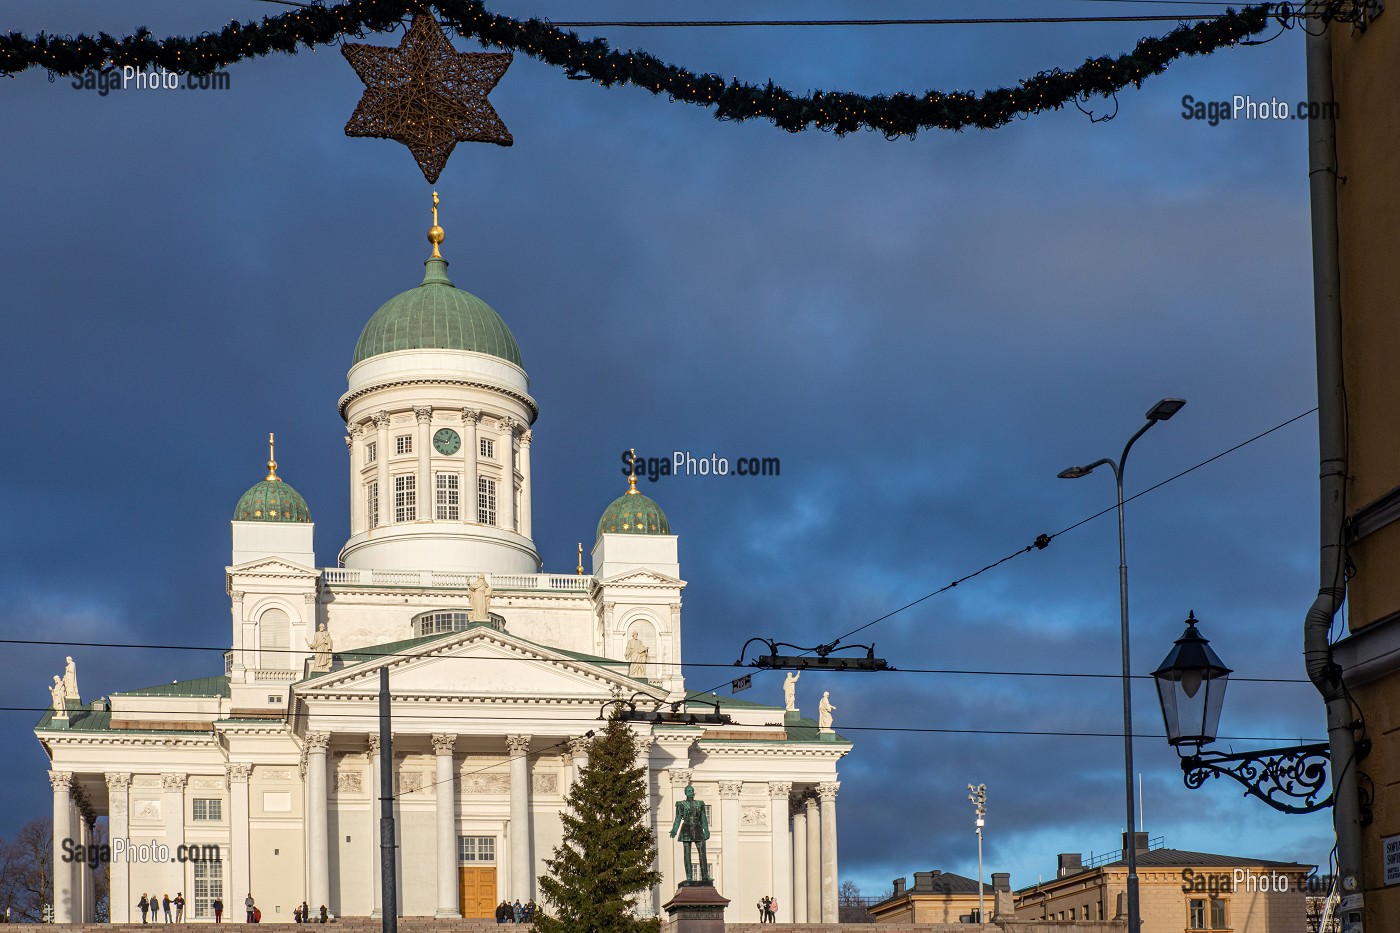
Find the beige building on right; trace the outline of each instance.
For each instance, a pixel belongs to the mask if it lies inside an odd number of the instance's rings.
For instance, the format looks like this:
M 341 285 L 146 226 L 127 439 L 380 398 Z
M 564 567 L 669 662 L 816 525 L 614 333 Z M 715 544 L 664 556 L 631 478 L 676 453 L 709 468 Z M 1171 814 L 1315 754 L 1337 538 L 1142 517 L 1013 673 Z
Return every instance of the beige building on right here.
M 1231 933 L 1304 933 L 1307 913 L 1304 880 L 1314 868 L 1310 865 L 1164 848 L 1150 848 L 1147 833 L 1135 833 L 1143 933 L 1192 933 L 1196 931 L 1227 931 Z M 1080 854 L 1060 854 L 1055 878 L 1015 892 L 1015 915 L 1018 920 L 1085 921 L 1115 920 L 1123 917 L 1127 870 L 1123 857 L 1087 868 Z

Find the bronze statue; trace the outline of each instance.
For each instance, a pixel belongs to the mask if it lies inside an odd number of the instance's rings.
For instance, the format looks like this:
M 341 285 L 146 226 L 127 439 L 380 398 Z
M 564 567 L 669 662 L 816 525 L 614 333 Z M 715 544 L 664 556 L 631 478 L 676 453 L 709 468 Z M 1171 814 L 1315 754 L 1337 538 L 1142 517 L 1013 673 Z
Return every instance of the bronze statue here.
M 691 846 L 695 845 L 698 849 L 701 879 L 699 883 L 710 884 L 712 880 L 706 855 L 706 842 L 710 835 L 705 806 L 702 802 L 695 800 L 694 786 L 687 785 L 685 789 L 685 801 L 677 801 L 675 821 L 669 835 L 684 844 L 686 883 L 695 883 L 693 863 L 691 857 Z

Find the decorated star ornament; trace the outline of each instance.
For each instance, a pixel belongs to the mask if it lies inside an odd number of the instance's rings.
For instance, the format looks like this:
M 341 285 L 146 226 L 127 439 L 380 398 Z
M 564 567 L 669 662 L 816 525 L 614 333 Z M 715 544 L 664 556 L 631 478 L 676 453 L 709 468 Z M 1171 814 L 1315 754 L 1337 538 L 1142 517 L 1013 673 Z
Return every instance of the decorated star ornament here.
M 486 98 L 512 62 L 512 53 L 457 53 L 432 15 L 419 12 L 397 48 L 344 43 L 342 53 L 367 87 L 345 129 L 346 135 L 398 140 L 409 148 L 429 183 L 436 182 L 457 142 L 489 142 L 504 146 L 512 145 L 512 136 Z

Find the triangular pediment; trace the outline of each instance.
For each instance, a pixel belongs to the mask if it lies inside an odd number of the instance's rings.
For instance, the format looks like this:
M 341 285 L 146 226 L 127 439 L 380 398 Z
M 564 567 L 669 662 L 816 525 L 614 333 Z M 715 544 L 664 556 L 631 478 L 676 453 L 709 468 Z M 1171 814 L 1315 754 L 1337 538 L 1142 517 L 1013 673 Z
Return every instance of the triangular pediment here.
M 599 585 L 606 586 L 617 586 L 664 587 L 668 588 L 683 587 L 685 583 L 677 578 L 651 570 L 637 569 L 621 573 L 601 580 Z
M 319 570 L 278 557 L 264 557 L 227 567 L 226 572 L 230 576 L 293 577 L 319 577 Z
M 561 651 L 541 646 L 485 626 L 463 632 L 403 647 L 383 657 L 371 657 L 354 664 L 354 650 L 343 652 L 349 666 L 295 685 L 296 693 L 305 698 L 378 693 L 380 668 L 389 667 L 393 696 L 458 697 L 605 702 L 618 690 L 627 698 L 638 692 L 663 698 L 666 691 L 626 677 L 626 662 L 582 659 Z

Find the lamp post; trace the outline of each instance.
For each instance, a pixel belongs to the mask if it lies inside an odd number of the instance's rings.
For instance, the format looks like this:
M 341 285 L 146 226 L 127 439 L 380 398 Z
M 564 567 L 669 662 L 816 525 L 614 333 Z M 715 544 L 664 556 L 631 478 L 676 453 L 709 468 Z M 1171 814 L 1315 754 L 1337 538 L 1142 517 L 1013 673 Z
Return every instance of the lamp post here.
M 1132 728 L 1127 573 L 1124 516 L 1123 475 L 1129 453 L 1134 443 L 1156 423 L 1168 420 L 1185 405 L 1184 399 L 1163 398 L 1146 413 L 1146 423 L 1129 439 L 1117 461 L 1105 458 L 1083 466 L 1070 467 L 1058 474 L 1061 479 L 1074 479 L 1087 476 L 1100 466 L 1108 465 L 1112 470 L 1116 481 L 1118 530 L 1120 562 L 1119 573 L 1122 687 L 1126 808 L 1125 858 L 1128 872 L 1126 896 L 1127 904 L 1127 933 L 1140 933 L 1141 925 L 1134 826 L 1135 800 L 1133 781 L 1133 732 Z
M 978 883 L 979 887 L 978 896 L 978 925 L 985 924 L 983 873 L 982 833 L 985 823 L 986 784 L 973 785 L 968 783 L 969 796 L 968 800 L 974 804 L 976 816 L 975 826 L 978 843 Z

